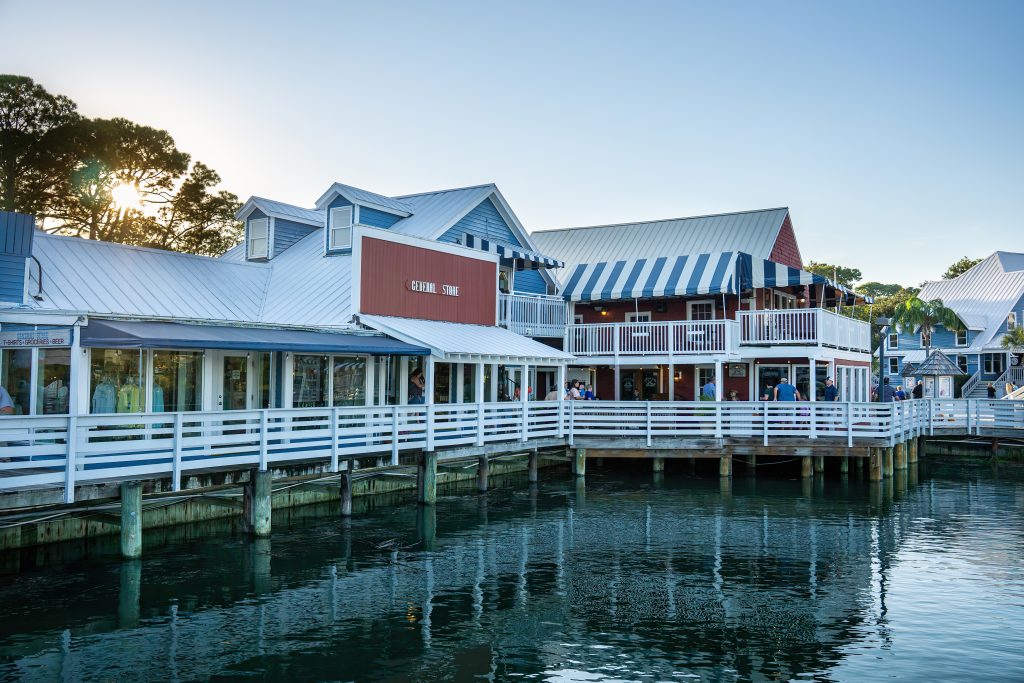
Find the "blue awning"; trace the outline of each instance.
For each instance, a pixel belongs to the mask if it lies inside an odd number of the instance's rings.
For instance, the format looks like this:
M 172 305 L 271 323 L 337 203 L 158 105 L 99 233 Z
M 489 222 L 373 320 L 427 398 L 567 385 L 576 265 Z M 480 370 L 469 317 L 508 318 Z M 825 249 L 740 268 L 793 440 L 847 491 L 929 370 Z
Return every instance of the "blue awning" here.
M 464 242 L 465 246 L 483 251 L 497 254 L 504 258 L 523 260 L 536 266 L 557 268 L 564 267 L 564 262 L 552 258 L 518 245 L 511 245 L 491 240 L 485 239 L 469 233 L 465 233 Z
M 741 254 L 742 259 L 749 263 L 748 268 L 751 274 L 750 286 L 756 288 L 780 288 L 790 286 L 817 285 L 824 285 L 842 293 L 850 304 L 858 298 L 870 303 L 874 302 L 872 298 L 862 294 L 858 294 L 840 284 L 820 275 L 764 259 L 754 259 L 746 254 Z
M 152 321 L 122 321 L 91 319 L 87 325 L 81 328 L 81 346 L 86 347 L 119 348 L 215 349 L 317 353 L 347 353 L 381 355 L 430 355 L 427 348 L 412 345 L 384 336 L 278 329 L 231 327 Z
M 725 252 L 713 254 L 684 255 L 675 257 L 644 258 L 620 261 L 578 264 L 566 281 L 563 296 L 570 301 L 603 301 L 623 299 L 737 293 L 738 252 Z

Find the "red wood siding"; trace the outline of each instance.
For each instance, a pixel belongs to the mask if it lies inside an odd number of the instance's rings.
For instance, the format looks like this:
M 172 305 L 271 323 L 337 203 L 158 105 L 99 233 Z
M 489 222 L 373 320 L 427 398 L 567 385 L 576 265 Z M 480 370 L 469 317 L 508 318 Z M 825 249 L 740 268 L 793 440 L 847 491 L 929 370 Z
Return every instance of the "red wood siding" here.
M 497 264 L 486 261 L 372 238 L 364 238 L 361 245 L 360 312 L 369 314 L 494 326 L 496 319 Z M 436 283 L 436 293 L 413 291 L 408 286 L 412 280 Z M 448 296 L 441 293 L 443 285 L 458 286 L 459 296 Z
M 772 261 L 793 267 L 802 269 L 802 259 L 791 222 L 790 217 L 787 215 L 777 237 L 769 258 Z

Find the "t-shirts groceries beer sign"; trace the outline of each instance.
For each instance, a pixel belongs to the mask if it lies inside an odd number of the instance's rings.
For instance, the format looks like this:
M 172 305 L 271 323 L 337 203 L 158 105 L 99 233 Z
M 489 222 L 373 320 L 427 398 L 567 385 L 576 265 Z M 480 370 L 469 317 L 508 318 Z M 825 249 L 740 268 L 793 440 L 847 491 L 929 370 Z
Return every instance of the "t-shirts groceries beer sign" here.
M 410 291 L 431 294 L 439 294 L 455 297 L 459 296 L 459 286 L 450 284 L 441 284 L 439 288 L 436 282 L 420 280 L 408 280 L 407 287 Z
M 0 347 L 9 348 L 50 347 L 71 346 L 71 329 L 63 329 L 14 331 L 10 332 L 0 332 Z

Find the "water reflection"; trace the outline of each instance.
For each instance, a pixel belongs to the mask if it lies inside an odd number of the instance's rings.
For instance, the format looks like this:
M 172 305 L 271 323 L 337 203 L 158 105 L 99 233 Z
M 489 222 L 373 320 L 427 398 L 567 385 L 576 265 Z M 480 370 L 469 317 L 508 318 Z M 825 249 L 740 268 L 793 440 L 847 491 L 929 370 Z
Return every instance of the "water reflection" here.
M 1024 619 L 1021 548 L 1024 543 L 1024 486 L 977 472 L 942 474 L 920 465 L 898 481 L 872 483 L 853 477 L 700 479 L 671 471 L 660 481 L 595 467 L 584 482 L 571 477 L 530 486 L 523 480 L 498 481 L 489 493 L 442 496 L 436 506 L 385 506 L 356 500 L 356 517 L 340 520 L 334 507 L 277 515 L 271 539 L 246 540 L 224 522 L 168 536 L 163 547 L 149 542 L 142 560 L 119 562 L 114 550 L 37 568 L 20 554 L 21 574 L 0 578 L 0 677 L 16 680 L 181 680 L 251 676 L 292 680 L 505 679 L 511 676 L 563 680 L 729 679 L 814 677 L 826 680 L 875 680 L 880 669 L 893 676 L 1011 679 L 1022 667 L 1023 634 L 1008 626 Z

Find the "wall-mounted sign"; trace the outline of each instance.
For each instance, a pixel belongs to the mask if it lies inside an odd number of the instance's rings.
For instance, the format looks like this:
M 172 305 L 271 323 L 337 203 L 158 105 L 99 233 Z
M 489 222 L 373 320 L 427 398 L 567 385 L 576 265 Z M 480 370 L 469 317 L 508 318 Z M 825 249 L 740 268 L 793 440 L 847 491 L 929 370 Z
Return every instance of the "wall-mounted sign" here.
M 10 332 L 0 332 L 0 347 L 7 348 L 34 347 L 48 347 L 71 346 L 71 328 L 63 329 L 14 331 Z
M 450 284 L 441 284 L 439 288 L 437 283 L 431 281 L 415 280 L 409 280 L 406 286 L 410 291 L 431 294 L 439 294 L 456 297 L 459 296 L 459 286 Z
M 734 378 L 743 378 L 747 377 L 747 364 L 738 364 L 734 363 L 728 365 L 728 376 Z

